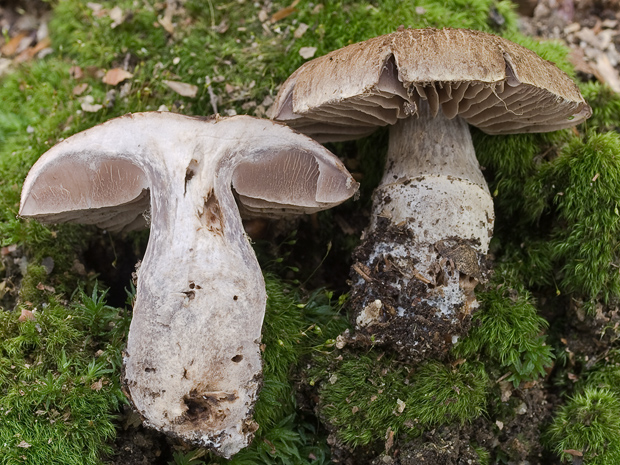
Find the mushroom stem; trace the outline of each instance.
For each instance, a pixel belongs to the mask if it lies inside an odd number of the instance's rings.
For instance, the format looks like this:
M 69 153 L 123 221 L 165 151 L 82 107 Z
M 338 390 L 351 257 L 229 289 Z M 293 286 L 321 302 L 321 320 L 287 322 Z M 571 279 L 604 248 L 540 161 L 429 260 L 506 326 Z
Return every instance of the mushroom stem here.
M 384 176 L 374 195 L 371 224 L 354 256 L 352 301 L 357 329 L 374 336 L 375 342 L 388 344 L 412 358 L 441 357 L 446 355 L 452 343 L 467 332 L 471 312 L 478 306 L 472 289 L 478 282 L 485 279 L 484 259 L 492 232 L 494 216 L 492 199 L 478 164 L 467 124 L 461 118 L 447 119 L 441 111 L 433 118 L 425 101 L 420 101 L 420 116 L 403 119 L 390 128 L 390 139 Z
M 221 455 L 229 457 L 250 442 L 258 425 L 252 421 L 253 408 L 262 379 L 259 343 L 266 296 L 262 274 L 249 242 L 243 238 L 242 224 L 230 188 L 232 173 L 221 170 L 216 178 L 216 166 L 196 154 L 186 169 L 170 173 L 170 182 L 152 189 L 151 223 L 162 226 L 157 230 L 153 230 L 138 275 L 137 297 L 126 351 L 124 381 L 130 400 L 148 425 L 197 445 L 214 449 Z M 187 170 L 193 170 L 191 180 Z

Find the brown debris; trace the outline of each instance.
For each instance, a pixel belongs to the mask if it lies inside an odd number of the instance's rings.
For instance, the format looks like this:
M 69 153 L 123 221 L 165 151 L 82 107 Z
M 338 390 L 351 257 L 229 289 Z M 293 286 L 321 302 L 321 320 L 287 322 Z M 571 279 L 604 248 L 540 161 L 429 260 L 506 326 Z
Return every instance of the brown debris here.
M 572 49 L 569 59 L 577 71 L 590 76 L 607 85 L 616 92 L 620 92 L 620 51 L 618 47 L 620 43 L 620 2 L 613 0 L 602 1 L 597 3 L 587 0 L 578 2 L 571 0 L 539 0 L 536 7 L 530 14 L 521 17 L 522 30 L 525 34 L 545 39 L 560 39 Z
M 23 322 L 28 321 L 32 321 L 36 320 L 36 317 L 33 312 L 24 308 L 21 309 L 21 314 L 18 318 L 18 321 Z
M 196 96 L 198 91 L 198 87 L 194 85 L 177 81 L 164 80 L 163 83 L 179 95 L 192 98 Z
M 127 79 L 132 78 L 133 74 L 121 68 L 114 68 L 109 70 L 108 70 L 102 80 L 103 83 L 115 86 Z
M 296 7 L 299 2 L 299 0 L 294 0 L 292 4 L 291 5 L 280 10 L 273 14 L 270 19 L 271 23 L 274 23 L 287 17 L 297 11 L 295 7 Z
M 23 2 L 10 2 L 6 4 L 0 1 L 0 28 L 6 33 L 0 36 L 0 76 L 6 73 L 16 64 L 36 58 L 41 58 L 52 52 L 50 40 L 48 36 L 49 6 L 44 2 L 36 0 L 27 0 Z

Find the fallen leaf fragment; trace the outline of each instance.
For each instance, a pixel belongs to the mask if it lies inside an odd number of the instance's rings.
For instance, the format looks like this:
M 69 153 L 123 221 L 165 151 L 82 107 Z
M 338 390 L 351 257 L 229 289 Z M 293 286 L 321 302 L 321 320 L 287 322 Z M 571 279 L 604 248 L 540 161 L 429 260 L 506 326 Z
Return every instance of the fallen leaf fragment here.
M 103 7 L 101 4 L 93 2 L 88 2 L 87 5 L 87 7 L 93 11 L 95 13 L 97 13 L 103 9 Z
M 11 244 L 11 245 L 3 247 L 0 250 L 0 254 L 1 256 L 5 256 L 11 254 L 16 251 L 18 247 L 17 244 Z
M 584 454 L 580 451 L 572 449 L 565 449 L 567 450 L 563 450 L 563 452 L 577 457 L 582 457 L 583 455 Z
M 91 387 L 90 385 L 91 390 L 97 391 L 97 392 L 101 390 L 103 386 L 103 379 L 99 379 L 99 380 L 91 384 Z
M 34 321 L 36 318 L 33 312 L 24 308 L 21 309 L 21 314 L 18 319 L 18 321 L 22 322 L 29 321 Z
M 121 68 L 114 68 L 107 71 L 102 80 L 103 83 L 108 84 L 114 86 L 125 80 L 133 77 L 133 74 Z
M 164 80 L 163 83 L 175 92 L 182 96 L 188 97 L 192 98 L 196 96 L 198 90 L 198 86 L 190 84 L 177 81 L 172 81 Z
M 175 29 L 175 27 L 173 23 L 172 22 L 171 16 L 165 15 L 164 17 L 160 18 L 158 18 L 158 24 L 162 26 L 169 34 L 173 34 Z
M 116 6 L 110 10 L 108 14 L 109 16 L 113 21 L 111 28 L 114 28 L 119 25 L 123 23 L 124 17 L 123 10 L 118 6 Z
M 36 287 L 38 290 L 50 292 L 55 292 L 55 288 L 51 286 L 45 285 L 40 282 L 39 282 Z
M 24 50 L 15 58 L 15 62 L 19 63 L 27 61 L 31 59 L 40 52 L 50 47 L 52 41 L 47 37 L 38 42 L 37 44 Z
M 316 47 L 304 47 L 300 48 L 299 53 L 304 59 L 308 59 L 314 57 L 315 53 L 316 53 L 317 49 Z
M 299 0 L 295 0 L 291 5 L 280 10 L 275 13 L 271 16 L 271 22 L 274 23 L 280 20 L 285 18 L 290 15 L 296 11 L 296 6 L 299 2 Z
M 392 432 L 391 427 L 386 431 L 385 439 L 386 438 L 385 446 L 385 450 L 386 454 L 390 452 L 388 451 L 393 447 L 394 443 L 394 438 L 395 434 L 393 430 Z
M 296 30 L 295 30 L 293 36 L 297 39 L 301 38 L 308 29 L 309 27 L 308 25 L 304 23 L 300 23 Z
M 88 84 L 87 83 L 83 83 L 74 87 L 72 91 L 73 95 L 78 96 L 80 95 L 87 90 L 88 86 Z
M 17 447 L 23 448 L 27 448 L 31 447 L 31 444 L 27 443 L 26 441 L 22 440 L 18 445 L 17 443 Z
M 99 104 L 94 104 L 86 103 L 86 102 L 81 104 L 81 108 L 84 112 L 91 113 L 95 113 L 99 111 L 103 108 L 103 105 Z
M 229 28 L 229 27 L 228 23 L 224 20 L 222 20 L 219 25 L 215 26 L 212 27 L 213 30 L 221 34 L 225 33 Z
M 596 65 L 595 65 L 601 76 L 604 83 L 608 85 L 611 89 L 620 94 L 620 75 L 616 69 L 611 63 L 609 59 L 606 54 L 602 53 L 597 58 Z
M 1 53 L 6 56 L 12 56 L 17 52 L 20 45 L 22 41 L 28 37 L 28 33 L 22 31 L 12 38 L 1 47 L 0 50 Z
M 82 68 L 78 66 L 72 66 L 69 70 L 69 75 L 74 79 L 81 79 L 84 75 Z

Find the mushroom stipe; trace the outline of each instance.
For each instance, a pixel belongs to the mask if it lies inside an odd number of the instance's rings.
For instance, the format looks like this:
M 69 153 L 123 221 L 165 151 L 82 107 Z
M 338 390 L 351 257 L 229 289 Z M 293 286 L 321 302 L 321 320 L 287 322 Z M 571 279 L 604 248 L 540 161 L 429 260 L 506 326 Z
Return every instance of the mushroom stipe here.
M 124 361 L 123 381 L 126 394 L 146 425 L 194 445 L 208 448 L 227 458 L 249 444 L 258 426 L 251 418 L 262 380 L 262 364 L 259 347 L 266 297 L 262 273 L 243 227 L 236 201 L 246 216 L 297 214 L 321 210 L 339 204 L 355 193 L 358 186 L 337 158 L 315 141 L 281 124 L 246 116 L 202 118 L 155 112 L 125 115 L 68 138 L 45 153 L 31 169 L 23 185 L 20 215 L 49 223 L 69 221 L 96 225 L 115 232 L 145 227 L 150 218 L 150 239 L 138 273 L 137 293 Z

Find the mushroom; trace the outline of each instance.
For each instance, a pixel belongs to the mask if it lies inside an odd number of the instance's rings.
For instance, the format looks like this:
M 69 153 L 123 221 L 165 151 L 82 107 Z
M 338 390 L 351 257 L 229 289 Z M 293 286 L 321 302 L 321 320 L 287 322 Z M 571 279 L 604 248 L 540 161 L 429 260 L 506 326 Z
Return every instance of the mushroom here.
M 209 448 L 227 458 L 249 444 L 258 425 L 251 418 L 263 376 L 259 345 L 266 300 L 264 281 L 257 259 L 243 229 L 235 198 L 251 214 L 293 214 L 318 211 L 341 203 L 357 190 L 357 185 L 337 158 L 315 141 L 279 123 L 245 116 L 207 119 L 155 112 L 125 115 L 68 138 L 45 153 L 32 168 L 23 186 L 20 215 L 48 223 L 69 222 L 92 224 L 113 231 L 126 231 L 150 224 L 150 239 L 138 273 L 137 292 L 124 360 L 123 384 L 129 399 L 148 426 L 197 446 Z
M 473 290 L 477 283 L 486 280 L 485 260 L 494 223 L 493 202 L 475 156 L 468 123 L 491 135 L 553 131 L 579 124 L 589 117 L 592 111 L 569 76 L 528 49 L 494 35 L 470 30 L 448 29 L 402 29 L 396 32 L 351 45 L 303 64 L 281 87 L 271 116 L 322 142 L 348 140 L 366 136 L 380 126 L 391 125 L 385 173 L 373 196 L 372 219 L 354 256 L 352 270 L 352 313 L 358 336 L 371 335 L 373 343 L 385 343 L 412 358 L 444 357 L 452 344 L 465 334 L 477 303 Z

